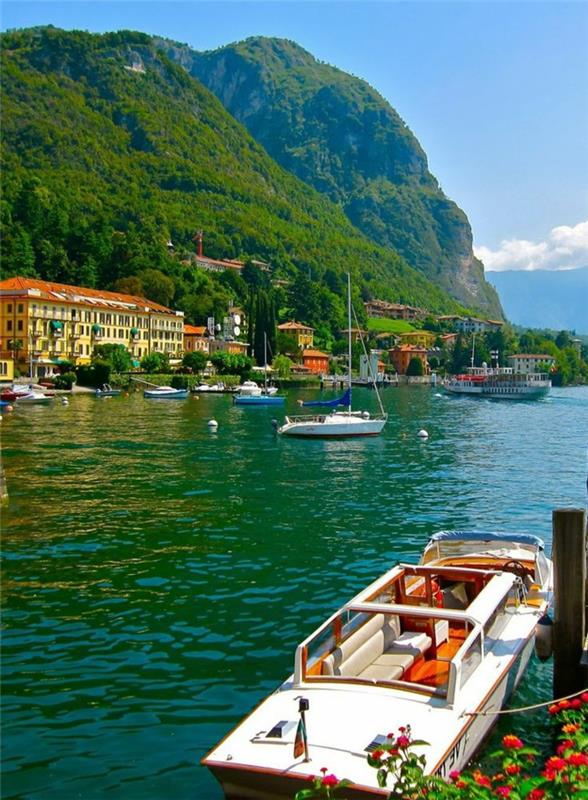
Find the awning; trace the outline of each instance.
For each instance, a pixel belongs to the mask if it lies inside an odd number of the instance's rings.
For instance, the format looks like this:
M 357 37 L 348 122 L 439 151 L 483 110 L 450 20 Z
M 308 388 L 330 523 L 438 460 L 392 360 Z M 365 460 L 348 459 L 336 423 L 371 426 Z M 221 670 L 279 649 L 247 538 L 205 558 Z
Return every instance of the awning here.
M 134 327 L 132 327 L 130 331 L 132 337 L 138 337 L 140 332 L 138 328 Z
M 59 331 L 61 332 L 63 328 L 63 324 L 61 321 L 57 320 L 51 320 L 50 323 L 50 327 L 52 331 Z
M 95 324 L 92 325 L 92 333 L 95 334 L 100 334 L 102 331 L 102 329 L 100 325 L 95 323 Z

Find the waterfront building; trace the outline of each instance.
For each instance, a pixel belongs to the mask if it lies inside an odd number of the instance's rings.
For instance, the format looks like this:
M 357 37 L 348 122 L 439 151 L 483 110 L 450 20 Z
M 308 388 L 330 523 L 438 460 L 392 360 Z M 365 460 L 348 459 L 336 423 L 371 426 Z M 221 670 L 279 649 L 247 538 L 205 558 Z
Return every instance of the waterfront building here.
M 556 360 L 552 355 L 546 354 L 513 354 L 508 359 L 513 369 L 514 373 L 519 374 L 524 374 L 533 373 L 537 371 L 546 371 L 544 370 L 537 370 L 538 365 L 543 365 L 547 364 L 550 368 L 555 365 Z
M 309 348 L 302 351 L 302 362 L 304 367 L 308 369 L 311 373 L 318 374 L 328 374 L 329 370 L 329 355 L 317 350 Z
M 398 374 L 405 374 L 412 358 L 418 358 L 422 361 L 425 375 L 429 372 L 429 367 L 427 359 L 427 352 L 426 348 L 412 345 L 403 345 L 401 344 L 389 350 L 389 357 Z
M 183 312 L 173 310 L 141 297 L 115 292 L 73 286 L 23 277 L 14 277 L 0 282 L 0 358 L 18 362 L 35 378 L 51 375 L 60 362 L 68 361 L 78 365 L 90 363 L 95 344 L 122 344 L 137 364 L 142 357 L 153 352 L 166 353 L 171 359 L 179 358 L 183 349 L 184 329 Z
M 194 352 L 198 351 L 207 354 L 210 352 L 210 336 L 207 326 L 196 326 L 185 324 L 184 329 L 183 348 L 185 353 Z
M 6 382 L 4 381 L 12 382 L 14 379 L 14 359 L 11 357 L 0 357 L 0 382 Z
M 314 328 L 292 320 L 277 326 L 278 331 L 294 337 L 299 348 L 312 348 L 314 343 Z
M 211 339 L 209 343 L 210 351 L 209 349 L 210 354 L 218 352 L 225 352 L 240 355 L 248 355 L 249 344 L 238 340 L 233 340 Z
M 466 317 L 464 318 L 457 318 L 455 321 L 455 330 L 464 333 L 484 333 L 484 332 L 500 330 L 504 324 L 500 321 L 490 320 L 485 320 L 473 317 Z

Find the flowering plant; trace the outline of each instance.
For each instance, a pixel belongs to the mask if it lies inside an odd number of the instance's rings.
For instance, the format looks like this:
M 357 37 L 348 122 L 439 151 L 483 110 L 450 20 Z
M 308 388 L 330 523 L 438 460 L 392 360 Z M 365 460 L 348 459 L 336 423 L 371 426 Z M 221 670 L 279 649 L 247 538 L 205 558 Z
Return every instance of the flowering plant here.
M 416 800 L 423 797 L 429 800 L 495 800 L 502 797 L 512 800 L 581 800 L 588 797 L 588 691 L 577 697 L 555 703 L 549 707 L 549 713 L 560 728 L 555 754 L 546 759 L 542 767 L 536 765 L 537 751 L 526 746 L 520 738 L 511 734 L 503 736 L 500 749 L 490 755 L 501 764 L 493 776 L 478 770 L 450 773 L 448 782 L 439 777 L 425 775 L 425 757 L 412 752 L 413 747 L 427 745 L 425 741 L 412 739 L 410 726 L 400 727 L 398 735 L 389 734 L 379 748 L 368 755 L 368 764 L 377 770 L 378 785 L 385 788 L 390 778 L 394 780 L 388 800 Z M 313 788 L 298 793 L 295 800 L 306 800 L 310 798 L 331 798 L 334 791 L 351 784 L 346 780 L 340 781 L 325 768 L 322 777 L 314 778 Z

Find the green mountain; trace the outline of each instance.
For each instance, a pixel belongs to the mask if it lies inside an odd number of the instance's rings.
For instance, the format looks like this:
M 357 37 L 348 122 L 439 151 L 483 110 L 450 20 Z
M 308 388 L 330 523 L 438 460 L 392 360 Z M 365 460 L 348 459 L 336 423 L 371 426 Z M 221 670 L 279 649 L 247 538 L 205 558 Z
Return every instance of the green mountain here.
M 201 54 L 174 42 L 161 40 L 168 56 L 211 89 L 235 118 L 242 122 L 278 163 L 341 206 L 350 221 L 374 241 L 401 254 L 407 262 L 466 305 L 478 307 L 495 318 L 503 315 L 495 289 L 485 281 L 483 266 L 473 255 L 471 230 L 465 213 L 445 195 L 428 169 L 427 158 L 418 141 L 394 109 L 364 81 L 321 62 L 292 41 L 257 37 Z
M 301 275 L 322 293 L 315 307 L 331 322 L 344 310 L 342 274 L 350 270 L 357 295 L 374 296 L 426 307 L 435 312 L 454 312 L 459 305 L 389 248 L 380 247 L 354 227 L 338 205 L 277 164 L 238 121 L 233 118 L 211 92 L 158 49 L 156 41 L 147 35 L 126 31 L 101 35 L 64 31 L 50 27 L 5 33 L 2 37 L 3 102 L 2 106 L 3 236 L 2 263 L 4 276 L 21 273 L 68 283 L 103 287 L 150 272 L 149 281 L 157 283 L 156 299 L 163 299 L 170 286 L 160 279 L 171 275 L 170 303 L 194 309 L 191 319 L 203 318 L 211 309 L 199 304 L 199 292 L 217 293 L 218 285 L 180 256 L 195 252 L 192 238 L 197 228 L 205 231 L 205 254 L 215 258 L 259 258 L 273 263 L 275 275 L 295 283 Z M 219 289 L 214 302 L 225 304 L 226 296 Z M 167 240 L 174 242 L 175 254 L 168 253 Z

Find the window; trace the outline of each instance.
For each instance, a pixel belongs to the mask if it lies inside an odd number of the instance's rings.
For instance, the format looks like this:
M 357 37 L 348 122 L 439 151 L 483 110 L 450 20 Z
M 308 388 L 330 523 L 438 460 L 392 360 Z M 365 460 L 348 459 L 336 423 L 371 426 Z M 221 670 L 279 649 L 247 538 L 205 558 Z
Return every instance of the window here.
M 13 309 L 13 305 L 12 304 L 8 304 L 7 307 L 7 313 L 12 313 Z
M 18 320 L 17 323 L 17 330 L 19 331 L 23 331 L 23 320 Z
M 18 304 L 17 311 L 20 314 L 22 314 L 24 310 L 24 305 L 21 303 L 22 304 Z
M 7 320 L 6 323 L 6 330 L 8 331 L 12 331 L 13 328 L 12 324 L 12 320 Z

